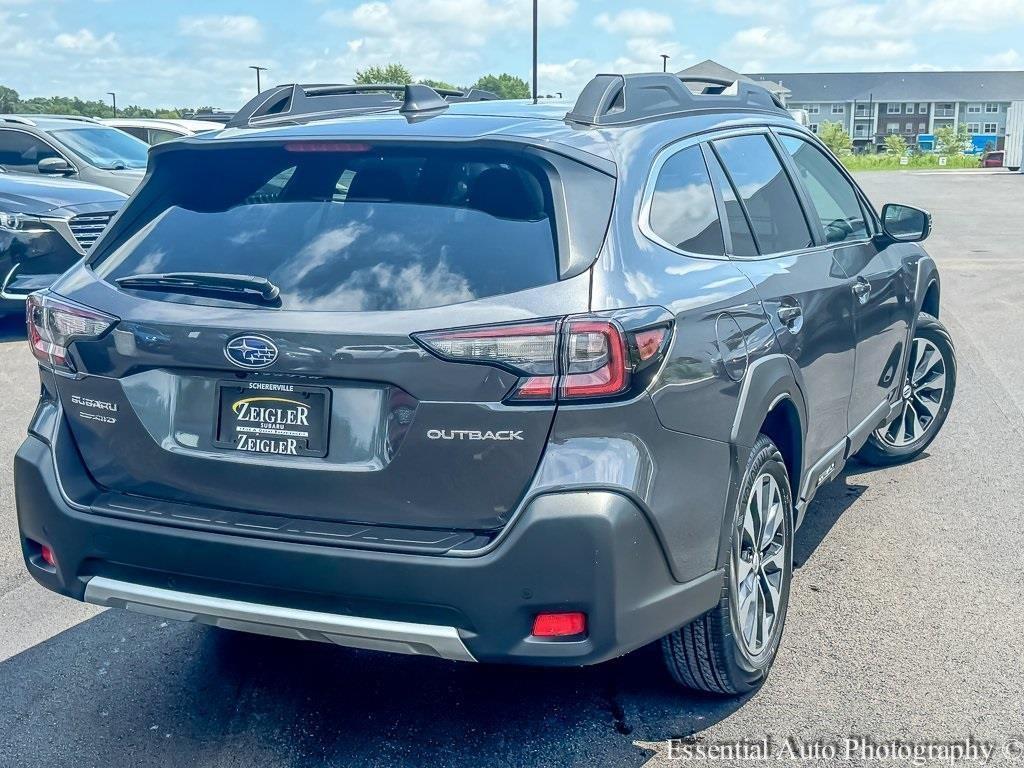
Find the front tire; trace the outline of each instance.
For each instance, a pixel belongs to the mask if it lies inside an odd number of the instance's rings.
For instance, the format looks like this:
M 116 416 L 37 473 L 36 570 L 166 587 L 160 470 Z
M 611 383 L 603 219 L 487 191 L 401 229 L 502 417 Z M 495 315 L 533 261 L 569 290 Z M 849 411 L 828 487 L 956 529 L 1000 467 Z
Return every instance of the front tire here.
M 939 433 L 951 407 L 956 387 L 957 369 L 955 352 L 950 335 L 937 318 L 921 312 L 911 345 L 907 371 L 902 384 L 900 409 L 896 419 L 873 432 L 856 457 L 861 462 L 875 466 L 887 466 L 908 461 L 920 455 Z
M 727 573 L 720 600 L 716 608 L 662 639 L 663 655 L 670 674 L 677 683 L 689 688 L 718 694 L 739 695 L 755 689 L 765 680 L 774 661 L 783 632 L 792 577 L 793 501 L 784 459 L 775 444 L 766 436 L 759 435 L 749 456 L 734 515 Z

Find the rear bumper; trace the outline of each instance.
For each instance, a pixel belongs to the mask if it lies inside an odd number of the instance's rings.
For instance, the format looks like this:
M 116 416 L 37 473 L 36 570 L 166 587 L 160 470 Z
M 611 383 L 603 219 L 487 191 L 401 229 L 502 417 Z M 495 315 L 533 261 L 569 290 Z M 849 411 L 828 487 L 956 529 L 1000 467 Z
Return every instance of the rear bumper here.
M 684 584 L 672 578 L 661 546 L 643 512 L 628 497 L 609 491 L 579 491 L 539 495 L 528 504 L 497 547 L 477 557 L 430 556 L 313 545 L 214 533 L 102 516 L 74 508 L 61 493 L 49 444 L 32 435 L 20 447 L 15 460 L 16 495 L 23 550 L 28 570 L 41 585 L 72 598 L 238 629 L 333 642 L 343 645 L 470 660 L 572 665 L 596 663 L 635 649 L 694 619 L 718 603 L 723 575 L 719 570 Z M 540 640 L 530 635 L 534 615 L 549 611 L 584 611 L 588 617 L 587 636 L 565 640 Z M 37 544 L 51 546 L 57 561 L 56 569 L 42 562 Z

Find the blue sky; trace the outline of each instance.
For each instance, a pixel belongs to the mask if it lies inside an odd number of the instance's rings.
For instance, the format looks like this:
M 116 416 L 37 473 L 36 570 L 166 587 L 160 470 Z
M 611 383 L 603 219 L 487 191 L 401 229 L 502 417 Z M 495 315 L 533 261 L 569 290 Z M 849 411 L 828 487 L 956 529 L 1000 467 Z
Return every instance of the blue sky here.
M 147 106 L 207 105 L 235 108 L 253 94 L 255 82 L 249 63 L 270 67 L 264 82 L 345 82 L 361 67 L 399 60 L 419 76 L 469 84 L 481 73 L 507 71 L 530 78 L 530 0 L 217 0 L 169 2 L 142 0 L 0 0 L 0 82 L 27 96 L 59 94 L 102 99 L 107 91 L 117 91 L 120 104 L 136 103 Z M 541 0 L 541 91 L 573 94 L 597 71 L 642 71 L 660 68 L 659 53 L 669 53 L 676 70 L 709 57 L 742 71 L 854 71 L 864 69 L 1024 69 L 1024 0 L 870 0 L 639 0 L 635 3 L 606 0 Z

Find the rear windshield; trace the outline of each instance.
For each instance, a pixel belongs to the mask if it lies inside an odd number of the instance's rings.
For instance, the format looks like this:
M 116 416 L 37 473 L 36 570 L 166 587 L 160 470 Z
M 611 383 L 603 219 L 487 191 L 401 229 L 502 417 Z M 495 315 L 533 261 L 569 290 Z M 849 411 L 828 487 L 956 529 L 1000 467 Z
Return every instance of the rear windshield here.
M 264 276 L 280 288 L 282 309 L 342 311 L 402 310 L 445 305 L 517 291 L 558 281 L 558 265 L 551 189 L 544 168 L 526 156 L 509 151 L 295 143 L 283 147 L 183 152 L 155 174 L 147 190 L 157 188 L 159 197 L 131 231 L 120 234 L 92 266 L 108 281 L 131 275 L 176 272 L 212 272 Z M 173 297 L 179 300 L 213 304 L 205 297 Z

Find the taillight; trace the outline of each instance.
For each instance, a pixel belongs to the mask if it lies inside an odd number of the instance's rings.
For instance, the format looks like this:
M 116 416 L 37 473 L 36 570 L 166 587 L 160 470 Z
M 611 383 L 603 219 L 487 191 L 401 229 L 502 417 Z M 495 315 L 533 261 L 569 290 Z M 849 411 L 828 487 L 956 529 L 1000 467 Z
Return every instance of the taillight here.
M 606 320 L 569 319 L 563 331 L 564 345 L 564 364 L 559 396 L 563 399 L 610 397 L 620 394 L 629 388 L 631 370 L 627 363 L 626 343 L 622 330 L 614 322 Z
M 26 304 L 26 316 L 29 341 L 33 355 L 41 362 L 52 367 L 73 370 L 73 366 L 68 358 L 68 348 L 73 341 L 99 338 L 117 322 L 117 318 L 102 313 L 43 293 L 29 295 Z
M 571 316 L 563 319 L 440 331 L 416 334 L 412 337 L 438 357 L 455 362 L 487 364 L 507 370 L 521 377 L 505 401 L 517 403 L 588 400 L 624 397 L 649 381 L 649 377 L 635 375 L 650 369 L 662 359 L 666 350 L 670 327 L 667 322 L 635 330 L 625 330 L 615 319 L 586 316 Z

